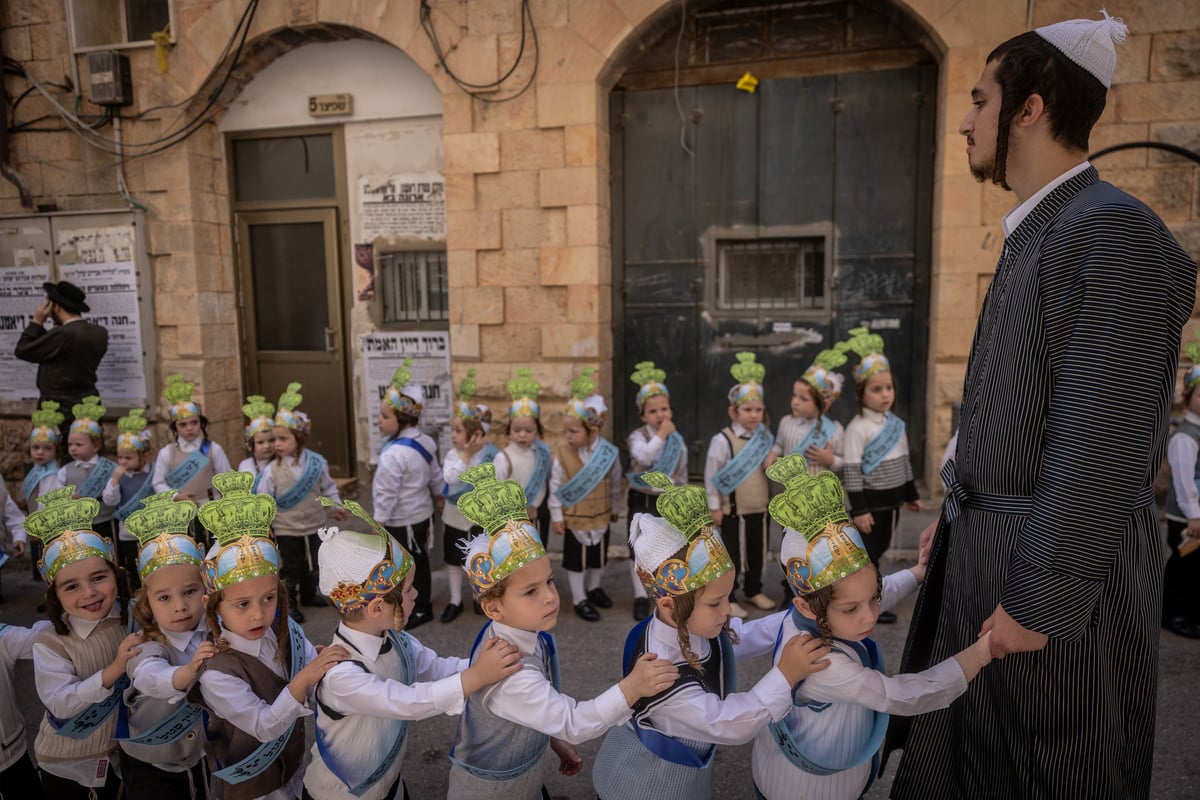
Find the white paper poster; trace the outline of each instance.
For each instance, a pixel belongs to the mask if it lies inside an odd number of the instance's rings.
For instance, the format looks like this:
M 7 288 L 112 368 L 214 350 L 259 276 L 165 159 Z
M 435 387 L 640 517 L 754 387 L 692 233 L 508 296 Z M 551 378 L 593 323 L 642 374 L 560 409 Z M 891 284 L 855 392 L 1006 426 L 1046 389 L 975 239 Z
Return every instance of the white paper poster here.
M 435 426 L 445 433 L 444 439 L 448 440 L 452 398 L 450 366 L 449 335 L 446 331 L 422 332 L 407 332 L 379 332 L 360 336 L 360 345 L 363 356 L 364 395 L 370 434 L 370 463 L 377 463 L 382 441 L 377 422 L 381 400 L 390 384 L 394 373 L 408 357 L 413 357 L 413 364 L 409 367 L 414 382 L 422 386 L 424 393 L 421 428 L 427 431 Z M 439 441 L 439 451 L 444 453 L 447 441 Z
M 32 320 L 34 312 L 45 300 L 43 284 L 49 280 L 49 266 L 22 266 L 0 268 L 0 401 L 36 401 L 39 395 L 36 385 L 37 365 L 17 359 L 13 352 L 24 329 Z
M 446 226 L 445 186 L 443 177 L 435 172 L 387 176 L 363 176 L 359 183 L 361 210 L 359 220 L 359 232 L 354 241 L 360 243 L 370 243 L 380 236 L 411 236 L 444 241 Z

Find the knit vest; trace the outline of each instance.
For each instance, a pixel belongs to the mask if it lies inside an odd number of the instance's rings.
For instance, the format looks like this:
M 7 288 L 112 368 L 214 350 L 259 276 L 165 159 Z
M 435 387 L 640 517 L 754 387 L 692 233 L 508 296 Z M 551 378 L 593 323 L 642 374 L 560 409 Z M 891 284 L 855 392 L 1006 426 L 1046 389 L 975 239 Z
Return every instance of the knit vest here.
M 176 493 L 190 494 L 196 504 L 202 504 L 208 500 L 208 494 L 214 474 L 212 462 L 212 448 L 210 447 L 208 460 L 203 468 L 189 481 L 182 486 L 175 489 Z M 167 476 L 187 460 L 190 454 L 183 451 L 177 443 L 169 447 L 167 462 Z
M 736 511 L 738 515 L 766 512 L 769 499 L 769 484 L 761 465 L 735 490 L 733 497 L 736 502 Z M 740 438 L 729 426 L 722 430 L 731 447 L 731 460 L 739 453 L 749 440 Z M 721 495 L 721 509 L 724 514 L 730 514 L 732 507 L 727 496 Z
M 575 505 L 563 509 L 564 520 L 566 528 L 573 531 L 594 531 L 608 527 L 612 510 L 610 493 L 611 471 L 596 486 L 591 492 Z M 576 448 L 566 445 L 560 445 L 557 451 L 557 457 L 564 470 L 564 484 L 583 468 L 583 463 Z
M 256 776 L 242 783 L 231 784 L 215 778 L 213 782 L 216 797 L 220 800 L 250 800 L 264 796 L 286 785 L 301 765 L 305 754 L 305 733 L 302 721 L 298 721 L 279 757 Z M 204 668 L 233 676 L 247 684 L 256 695 L 271 704 L 288 685 L 287 679 L 280 677 L 256 657 L 236 651 L 219 653 L 208 660 Z M 259 740 L 225 720 L 210 715 L 208 728 L 210 753 L 210 764 L 215 759 L 214 771 L 234 764 L 249 755 L 262 744 Z
M 86 470 L 76 460 L 67 464 L 65 468 L 65 485 L 74 485 L 77 490 L 85 484 L 95 467 Z M 97 495 L 97 499 L 100 504 L 100 510 L 92 522 L 101 523 L 111 520 L 115 511 L 115 507 L 104 504 Z
M 1169 483 L 1166 505 L 1166 515 L 1177 520 L 1188 519 L 1180 507 L 1178 497 L 1175 489 L 1174 480 Z M 1184 419 L 1176 426 L 1175 435 L 1185 435 L 1190 437 L 1200 445 L 1200 427 Z M 1193 467 L 1193 480 L 1200 483 L 1200 458 Z
M 119 619 L 110 617 L 100 622 L 85 640 L 71 629 L 65 637 L 48 628 L 38 637 L 37 642 L 73 664 L 76 675 L 83 679 L 101 671 L 112 662 L 126 633 Z M 119 713 L 114 711 L 92 734 L 81 740 L 58 735 L 49 722 L 49 715 L 44 713 L 34 744 L 34 750 L 39 762 L 66 762 L 109 757 L 115 748 L 115 732 Z
M 275 536 L 304 536 L 315 533 L 327 524 L 325 508 L 318 500 L 320 480 L 295 506 L 287 510 L 279 509 L 271 526 Z M 278 460 L 274 460 L 265 469 L 269 470 L 274 486 L 274 496 L 278 498 L 287 494 L 298 481 L 291 469 Z
M 204 756 L 205 740 L 202 721 L 197 721 L 189 731 L 173 742 L 159 745 L 136 744 L 123 741 L 119 744 L 122 750 L 137 759 L 169 772 L 180 772 L 193 766 Z M 139 736 L 149 732 L 176 713 L 182 705 L 188 702 L 186 698 L 174 703 L 144 694 L 131 686 L 125 693 L 125 702 L 129 710 L 130 736 Z M 141 645 L 140 652 L 132 657 L 127 664 L 127 672 L 131 675 L 140 663 L 149 659 L 159 659 L 171 667 L 180 667 L 189 663 L 192 657 L 177 650 L 166 639 L 158 642 L 149 641 Z

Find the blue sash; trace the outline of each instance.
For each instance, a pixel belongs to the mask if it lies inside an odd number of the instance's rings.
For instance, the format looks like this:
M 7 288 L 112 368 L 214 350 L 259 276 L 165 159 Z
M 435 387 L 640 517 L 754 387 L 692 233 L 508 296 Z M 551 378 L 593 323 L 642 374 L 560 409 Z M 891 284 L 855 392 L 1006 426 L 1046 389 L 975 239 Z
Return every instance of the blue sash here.
M 115 471 L 117 467 L 116 463 L 102 456 L 90 472 L 86 481 L 77 489 L 77 493 L 82 497 L 98 498 Z
M 736 455 L 717 472 L 713 478 L 713 484 L 723 495 L 732 495 L 739 486 L 752 474 L 761 467 L 773 444 L 774 438 L 765 425 L 760 424 L 751 437 Z
M 146 473 L 146 478 L 128 501 L 122 504 L 114 513 L 114 517 L 122 522 L 132 513 L 138 509 L 141 505 L 142 500 L 154 494 L 153 482 L 150 475 Z
M 810 446 L 822 449 L 831 441 L 836 430 L 835 423 L 826 416 L 822 415 L 810 426 L 806 436 L 791 450 L 792 454 L 798 454 L 803 456 Z
M 29 504 L 31 496 L 43 479 L 48 476 L 54 474 L 58 471 L 58 466 L 54 461 L 41 464 L 35 464 L 30 470 L 23 481 L 22 488 L 23 495 L 27 504 Z M 29 508 L 28 511 L 32 512 L 37 509 Z
M 528 503 L 533 503 L 546 485 L 552 464 L 552 456 L 549 446 L 539 439 L 534 442 L 535 458 L 534 469 L 525 485 L 524 490 Z
M 208 454 L 211 448 L 211 442 L 205 439 L 197 450 L 193 451 L 187 458 L 167 475 L 165 479 L 170 488 L 177 491 L 183 487 L 201 472 L 209 463 Z
M 572 507 L 589 495 L 609 473 L 614 462 L 618 455 L 618 448 L 606 439 L 599 439 L 596 448 L 588 462 L 565 484 L 560 487 L 557 493 L 558 499 L 567 507 Z
M 305 468 L 295 484 L 284 495 L 276 497 L 276 503 L 279 510 L 287 511 L 298 505 L 310 492 L 317 484 L 325 468 L 326 461 L 320 454 L 308 450 Z
M 674 432 L 665 440 L 662 452 L 650 471 L 657 471 L 669 476 L 673 475 L 683 454 L 685 445 L 683 438 L 678 432 Z M 642 472 L 636 473 L 630 472 L 626 474 L 632 488 L 647 491 L 652 489 L 641 480 Z
M 418 452 L 423 458 L 428 465 L 433 462 L 433 456 L 416 439 L 405 437 L 388 440 L 382 447 L 381 452 L 396 444 L 406 446 Z
M 85 739 L 94 733 L 96 729 L 106 721 L 113 712 L 124 708 L 122 701 L 123 694 L 130 684 L 128 676 L 122 675 L 115 683 L 111 692 L 105 699 L 89 706 L 65 721 L 58 719 L 47 711 L 47 720 L 57 735 L 77 740 Z
M 802 771 L 816 775 L 831 775 L 855 767 L 870 759 L 877 760 L 888 726 L 890 714 L 875 711 L 873 726 L 870 737 L 861 751 L 850 755 L 837 764 L 818 764 L 804 755 L 801 744 L 795 739 L 785 720 L 768 724 L 768 728 L 781 751 L 792 764 Z M 875 643 L 868 638 L 859 643 L 840 639 L 838 641 L 851 647 L 864 666 L 886 674 L 882 655 Z M 814 622 L 801 615 L 794 607 L 789 615 L 798 630 L 818 637 L 822 635 Z M 804 705 L 814 712 L 819 713 L 831 707 L 830 703 L 811 702 Z M 782 643 L 783 628 L 787 620 L 787 616 L 781 622 L 774 649 L 773 661 Z M 800 683 L 793 687 L 793 702 L 800 689 Z M 872 776 L 877 772 L 873 766 Z
M 234 764 L 214 772 L 213 776 L 231 784 L 238 784 L 257 776 L 278 758 L 293 732 L 296 723 L 294 720 L 286 732 L 276 739 L 262 744 L 247 756 Z M 293 677 L 304 667 L 305 645 L 306 640 L 303 630 L 292 619 L 288 618 L 291 653 L 291 669 L 288 677 Z
M 861 468 L 862 474 L 869 474 L 878 467 L 885 457 L 901 439 L 905 434 L 906 427 L 904 421 L 888 411 L 884 427 L 866 443 L 863 450 Z
M 443 492 L 443 496 L 452 503 L 456 504 L 458 499 L 467 491 L 467 485 L 458 480 L 455 485 L 461 487 L 451 493 L 449 482 L 444 484 Z M 488 443 L 481 451 L 481 459 L 479 463 L 492 463 L 500 451 L 492 443 Z
M 261 469 L 256 469 L 255 476 L 251 489 L 252 493 L 258 493 L 259 486 L 265 471 L 265 467 Z
M 337 767 L 333 756 L 329 751 L 316 717 L 314 716 L 315 739 L 320 756 L 331 773 L 344 784 L 353 796 L 360 797 L 379 781 L 394 764 L 405 742 L 409 725 L 409 720 L 402 720 L 393 743 L 387 754 L 370 774 L 356 784 L 352 784 Z M 415 663 L 407 635 L 388 630 L 387 635 L 401 656 L 403 667 L 402 684 L 411 685 L 415 676 Z
M 136 737 L 117 737 L 124 741 L 135 744 L 155 746 L 169 744 L 181 738 L 191 730 L 202 717 L 204 713 L 202 708 L 194 704 L 184 702 L 171 715 L 149 731 Z

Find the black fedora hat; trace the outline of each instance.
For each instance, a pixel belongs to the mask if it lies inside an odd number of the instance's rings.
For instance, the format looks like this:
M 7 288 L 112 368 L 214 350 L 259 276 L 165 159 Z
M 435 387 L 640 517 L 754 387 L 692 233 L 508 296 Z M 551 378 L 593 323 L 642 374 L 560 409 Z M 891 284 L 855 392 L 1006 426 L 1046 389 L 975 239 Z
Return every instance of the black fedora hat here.
M 85 293 L 77 286 L 65 280 L 58 283 L 44 282 L 43 287 L 48 299 L 70 313 L 79 314 L 85 313 L 90 310 L 85 300 Z

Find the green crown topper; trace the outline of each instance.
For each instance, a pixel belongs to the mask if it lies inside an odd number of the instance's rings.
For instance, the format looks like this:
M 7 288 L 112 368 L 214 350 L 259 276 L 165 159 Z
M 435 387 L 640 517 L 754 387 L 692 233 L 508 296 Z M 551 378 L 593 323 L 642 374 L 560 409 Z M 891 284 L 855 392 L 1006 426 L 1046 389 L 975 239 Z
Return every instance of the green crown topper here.
M 130 409 L 129 416 L 119 417 L 117 425 L 119 433 L 131 435 L 135 437 L 140 436 L 143 431 L 148 427 L 148 422 L 144 416 L 144 410 L 140 408 Z
M 533 370 L 528 368 L 517 368 L 515 372 L 515 377 L 507 382 L 506 386 L 511 398 L 517 400 L 524 398 L 536 398 L 542 388 L 540 383 L 532 378 Z
M 656 367 L 654 362 L 650 361 L 644 361 L 635 365 L 635 370 L 630 379 L 640 387 L 652 382 L 661 383 L 665 381 L 666 375 L 665 371 Z
M 655 471 L 644 473 L 641 479 L 648 485 L 663 490 L 656 500 L 656 508 L 662 516 L 690 540 L 707 527 L 712 527 L 712 517 L 707 505 L 707 495 L 702 487 L 694 485 L 675 486 L 666 474 Z
M 459 399 L 464 403 L 469 403 L 474 396 L 477 386 L 475 380 L 476 372 L 476 368 L 470 368 L 467 373 L 466 377 L 461 381 L 459 388 Z
M 765 366 L 756 362 L 754 352 L 740 352 L 736 354 L 736 363 L 730 367 L 730 373 L 739 385 L 752 382 L 761 384 L 765 377 Z
M 246 398 L 246 402 L 242 407 L 244 415 L 249 419 L 253 420 L 262 417 L 273 418 L 275 411 L 275 405 L 265 400 L 265 396 L 259 395 L 251 395 Z
M 303 385 L 299 382 L 291 382 L 287 386 L 286 390 L 280 396 L 277 404 L 279 412 L 288 411 L 293 411 L 299 407 L 303 400 L 303 396 L 299 393 Z
M 79 403 L 73 405 L 72 410 L 75 421 L 84 420 L 89 420 L 99 423 L 107 410 L 105 406 L 101 404 L 101 400 L 99 396 L 94 395 L 86 397 Z
M 130 514 L 125 523 L 128 530 L 138 540 L 139 546 L 143 547 L 160 535 L 187 535 L 192 521 L 197 517 L 198 509 L 193 501 L 174 501 L 175 490 L 169 490 L 142 500 L 142 508 Z
M 848 360 L 846 353 L 851 347 L 845 342 L 839 342 L 831 349 L 827 349 L 819 352 L 812 363 L 814 366 L 819 367 L 827 371 L 832 371 L 846 364 Z
M 255 477 L 252 473 L 232 471 L 215 475 L 212 480 L 213 486 L 222 494 L 222 498 L 205 503 L 197 514 L 204 527 L 214 534 L 219 544 L 223 547 L 235 542 L 243 536 L 268 537 L 271 524 L 276 514 L 276 500 L 268 495 L 256 495 L 251 492 Z
M 26 517 L 25 526 L 27 533 L 34 536 L 47 546 L 68 531 L 91 531 L 95 517 L 100 509 L 100 502 L 93 498 L 72 498 L 77 488 L 73 486 L 66 486 L 40 495 L 41 510 L 31 513 Z
M 1188 344 L 1183 347 L 1184 354 L 1192 361 L 1193 365 L 1200 365 L 1200 330 L 1196 330 L 1196 341 Z
M 590 366 L 585 366 L 581 370 L 579 375 L 572 380 L 570 387 L 570 397 L 582 400 L 594 393 L 595 388 L 595 384 L 592 379 L 595 369 Z
M 182 403 L 192 402 L 195 384 L 185 380 L 181 374 L 172 374 L 167 377 L 163 395 L 164 399 L 172 406 Z
M 767 476 L 786 487 L 784 492 L 773 498 L 769 505 L 771 516 L 786 528 L 796 531 L 811 541 L 826 530 L 827 525 L 850 522 L 846 511 L 842 485 L 834 473 L 824 470 L 814 477 L 808 473 L 807 461 L 799 454 L 791 454 L 779 460 L 765 471 Z
M 867 327 L 859 327 L 849 330 L 849 337 L 844 344 L 862 358 L 872 354 L 882 354 L 884 350 L 884 340 L 879 334 L 871 333 Z
M 403 388 L 411 382 L 412 378 L 410 369 L 414 361 L 413 357 L 406 357 L 401 366 L 396 369 L 391 380 L 391 385 L 403 394 Z
M 511 521 L 526 521 L 528 517 L 526 496 L 521 484 L 510 480 L 500 481 L 496 479 L 494 463 L 483 463 L 470 468 L 461 473 L 460 480 L 471 485 L 473 489 L 459 497 L 458 510 L 470 521 L 480 526 L 489 534 L 493 534 Z
M 57 428 L 65 420 L 65 416 L 59 411 L 60 404 L 53 401 L 42 401 L 41 408 L 32 412 L 31 420 L 34 427 Z

